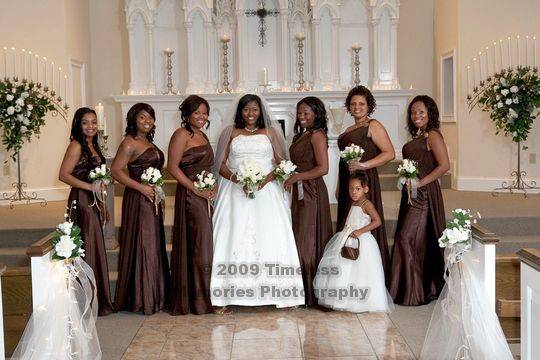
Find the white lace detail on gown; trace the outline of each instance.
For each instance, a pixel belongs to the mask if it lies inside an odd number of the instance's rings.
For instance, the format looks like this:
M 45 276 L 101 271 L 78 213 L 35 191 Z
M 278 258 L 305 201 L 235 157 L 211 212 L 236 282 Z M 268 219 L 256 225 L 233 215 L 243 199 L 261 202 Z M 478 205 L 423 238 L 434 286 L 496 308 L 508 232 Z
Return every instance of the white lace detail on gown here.
M 257 192 L 254 199 L 247 198 L 241 186 L 221 177 L 218 191 L 213 219 L 214 233 L 214 248 L 211 284 L 211 298 L 213 306 L 240 305 L 252 306 L 273 304 L 279 307 L 299 305 L 304 304 L 304 296 L 300 265 L 293 233 L 288 197 L 281 186 L 276 182 L 271 182 Z M 256 161 L 266 174 L 272 171 L 274 155 L 272 145 L 266 135 L 259 134 L 249 136 L 241 135 L 236 137 L 231 141 L 228 166 L 231 171 L 235 172 L 244 160 Z M 287 267 L 294 269 L 294 274 L 275 276 L 276 264 L 281 268 Z

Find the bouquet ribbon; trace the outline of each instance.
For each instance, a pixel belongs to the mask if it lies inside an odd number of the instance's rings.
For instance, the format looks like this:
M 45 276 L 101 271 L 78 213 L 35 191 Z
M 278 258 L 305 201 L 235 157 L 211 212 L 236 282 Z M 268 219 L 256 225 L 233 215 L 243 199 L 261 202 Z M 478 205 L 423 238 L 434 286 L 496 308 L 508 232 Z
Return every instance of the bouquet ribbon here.
M 418 186 L 417 188 L 418 179 L 416 178 L 408 179 L 404 177 L 399 177 L 397 186 L 399 190 L 402 190 L 404 186 L 406 186 L 408 180 L 410 180 L 411 184 L 409 188 L 408 185 L 406 188 L 408 196 L 408 201 L 409 205 L 411 203 L 411 199 L 416 199 L 417 197 L 417 192 Z
M 300 181 L 297 181 L 298 199 L 299 200 L 303 200 L 304 197 L 303 184 L 302 180 L 298 180 Z
M 158 214 L 158 205 L 160 205 L 160 203 L 162 208 L 164 211 L 165 203 L 165 199 L 166 197 L 164 191 L 162 187 L 157 185 L 153 187 L 155 192 L 154 198 L 154 202 L 156 215 Z
M 92 190 L 94 202 L 88 207 L 97 206 L 97 207 L 102 219 L 102 226 L 103 228 L 108 221 L 109 216 L 107 208 L 105 203 L 107 194 L 106 190 L 106 186 L 110 184 L 109 180 L 99 179 L 92 182 Z

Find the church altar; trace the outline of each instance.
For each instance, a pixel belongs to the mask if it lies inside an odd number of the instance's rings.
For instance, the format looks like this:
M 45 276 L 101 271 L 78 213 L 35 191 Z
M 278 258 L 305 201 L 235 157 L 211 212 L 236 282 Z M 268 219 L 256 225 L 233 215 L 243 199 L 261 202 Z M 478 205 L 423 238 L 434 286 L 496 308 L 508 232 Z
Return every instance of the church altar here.
M 399 156 L 407 137 L 405 122 L 407 103 L 414 91 L 400 89 L 397 73 L 397 28 L 399 21 L 399 0 L 137 0 L 125 0 L 126 26 L 129 37 L 130 79 L 127 93 L 112 96 L 116 102 L 121 104 L 124 121 L 129 108 L 138 101 L 152 105 L 156 112 L 155 144 L 166 151 L 170 136 L 180 124 L 178 106 L 186 95 L 196 93 L 208 100 L 211 108 L 207 133 L 213 146 L 217 141 L 221 127 L 233 121 L 224 118 L 229 105 L 239 92 L 260 92 L 267 100 L 275 120 L 280 122 L 288 143 L 292 140 L 296 111 L 296 103 L 305 96 L 318 96 L 328 108 L 330 170 L 325 178 L 332 202 L 337 176 L 338 161 L 337 136 L 353 121 L 347 113 L 342 119 L 347 90 L 358 84 L 369 86 L 378 102 L 374 117 L 384 124 Z

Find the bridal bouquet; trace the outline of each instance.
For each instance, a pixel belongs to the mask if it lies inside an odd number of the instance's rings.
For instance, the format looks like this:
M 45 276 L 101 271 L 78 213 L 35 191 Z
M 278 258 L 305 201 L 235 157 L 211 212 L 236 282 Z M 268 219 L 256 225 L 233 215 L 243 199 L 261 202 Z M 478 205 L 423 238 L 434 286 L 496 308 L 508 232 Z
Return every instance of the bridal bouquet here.
M 71 213 L 76 207 L 75 200 L 71 205 L 63 223 L 58 225 L 52 237 L 52 261 L 43 261 L 43 276 L 46 280 L 41 286 L 40 291 L 43 295 L 34 304 L 34 311 L 29 320 L 19 343 L 13 354 L 11 359 L 31 359 L 35 358 L 46 359 L 100 359 L 102 355 L 95 325 L 97 314 L 97 300 L 95 276 L 89 265 L 81 258 L 84 254 L 80 228 L 71 220 Z
M 239 170 L 236 174 L 237 178 L 241 184 L 247 187 L 248 191 L 248 198 L 253 199 L 255 198 L 255 193 L 258 189 L 258 186 L 264 181 L 265 177 L 262 172 L 262 170 L 257 162 L 255 162 L 248 160 L 244 160 L 242 164 L 240 165 Z
M 343 151 L 340 151 L 340 158 L 347 162 L 347 163 L 354 160 L 355 161 L 359 161 L 363 155 L 365 151 L 364 149 L 359 146 L 354 144 L 350 144 L 350 145 L 346 147 Z
M 297 167 L 296 165 L 289 160 L 282 160 L 279 164 L 274 170 L 273 174 L 276 179 L 277 180 L 282 183 L 286 181 L 295 171 Z
M 94 198 L 94 203 L 89 206 L 91 207 L 95 205 L 99 208 L 98 209 L 102 216 L 103 226 L 105 225 L 108 220 L 108 215 L 107 210 L 105 204 L 106 197 L 107 195 L 106 186 L 112 183 L 112 178 L 110 170 L 105 166 L 107 165 L 103 164 L 90 171 L 89 175 L 89 179 L 92 183 L 92 191 Z
M 165 195 L 162 186 L 164 182 L 162 175 L 159 169 L 153 167 L 149 167 L 142 173 L 141 178 L 141 183 L 145 185 L 149 185 L 154 187 L 155 193 L 155 198 L 154 200 L 156 215 L 158 214 L 158 206 L 161 202 L 161 206 L 164 207 Z

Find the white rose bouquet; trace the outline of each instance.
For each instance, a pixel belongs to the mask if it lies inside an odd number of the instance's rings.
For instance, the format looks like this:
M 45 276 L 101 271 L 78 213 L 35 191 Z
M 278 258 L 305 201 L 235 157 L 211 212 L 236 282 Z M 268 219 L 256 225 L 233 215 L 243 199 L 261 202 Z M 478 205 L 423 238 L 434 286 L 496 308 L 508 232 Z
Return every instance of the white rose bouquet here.
M 258 186 L 263 182 L 266 177 L 262 172 L 260 165 L 256 162 L 248 160 L 244 160 L 240 166 L 236 176 L 239 182 L 243 185 L 247 187 L 248 191 L 248 198 L 253 199 L 255 198 L 255 193 L 258 189 Z
M 275 178 L 281 183 L 285 182 L 295 171 L 297 167 L 296 165 L 289 160 L 282 160 L 276 168 L 275 168 L 273 173 Z
M 72 222 L 70 215 L 73 210 L 76 209 L 76 201 L 73 201 L 69 210 L 69 214 L 65 214 L 65 222 L 58 225 L 52 237 L 53 251 L 52 258 L 55 260 L 63 260 L 76 258 L 80 256 L 84 256 L 84 251 L 82 248 L 83 242 L 81 236 L 81 229 Z
M 416 185 L 419 175 L 419 171 L 417 167 L 417 162 L 413 160 L 408 159 L 404 159 L 397 169 L 397 173 L 399 177 L 398 180 L 397 186 L 399 190 L 402 190 L 409 180 L 412 187 L 407 187 L 407 191 L 409 196 L 409 204 L 411 198 L 416 198 L 417 193 L 417 189 Z
M 164 182 L 162 175 L 159 169 L 153 167 L 149 167 L 142 173 L 141 178 L 141 184 L 148 185 L 153 187 L 155 192 L 155 196 L 154 200 L 156 215 L 158 214 L 158 205 L 161 204 L 162 208 L 164 208 L 165 194 L 163 190 L 162 186 Z
M 354 144 L 350 144 L 350 145 L 346 147 L 343 151 L 340 151 L 340 158 L 347 162 L 347 163 L 354 160 L 355 161 L 360 161 L 365 151 L 364 149 L 359 146 Z
M 216 184 L 216 179 L 213 173 L 206 171 L 202 171 L 202 172 L 196 175 L 197 179 L 198 180 L 194 182 L 194 186 L 197 190 L 202 191 L 210 191 L 214 189 Z M 208 200 L 208 207 L 209 217 L 211 213 L 210 209 L 210 206 L 213 206 L 214 202 L 213 200 Z
M 89 206 L 97 206 L 99 210 L 102 217 L 102 227 L 107 223 L 109 219 L 109 215 L 106 208 L 105 204 L 107 193 L 106 186 L 112 183 L 112 177 L 111 173 L 109 169 L 107 169 L 106 164 L 101 164 L 101 165 L 90 171 L 88 178 L 92 183 L 92 191 L 94 198 L 94 203 Z

